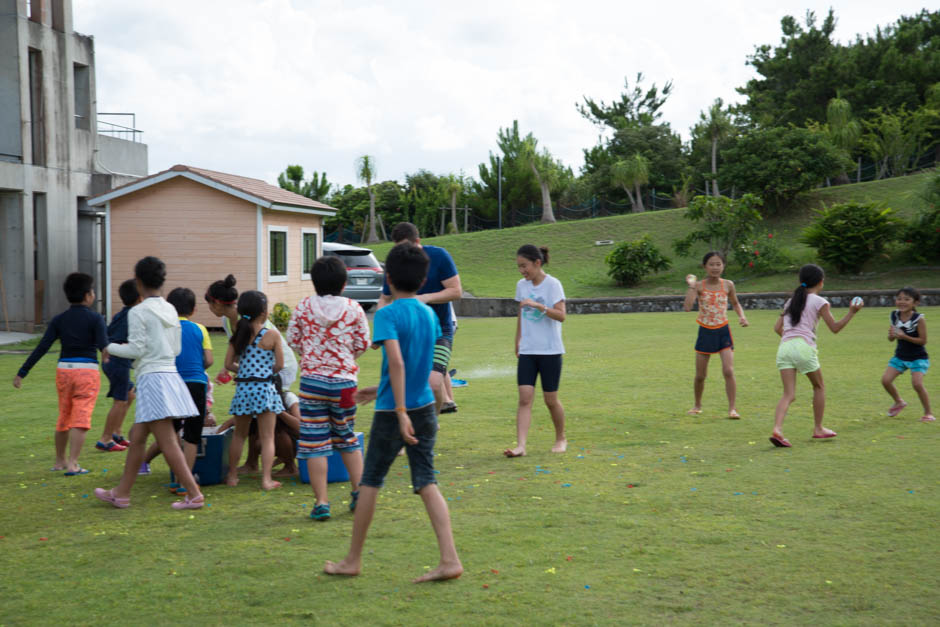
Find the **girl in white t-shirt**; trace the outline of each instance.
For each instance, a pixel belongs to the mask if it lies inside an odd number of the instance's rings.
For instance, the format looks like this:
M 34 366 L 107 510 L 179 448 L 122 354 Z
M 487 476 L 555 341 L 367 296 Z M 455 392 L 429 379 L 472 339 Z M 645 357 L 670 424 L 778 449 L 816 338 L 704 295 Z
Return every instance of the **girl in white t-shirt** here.
M 796 373 L 805 374 L 813 386 L 814 439 L 834 438 L 837 433 L 822 426 L 825 404 L 825 389 L 817 354 L 815 328 L 820 317 L 834 334 L 843 329 L 863 304 L 852 304 L 847 314 L 837 322 L 831 314 L 829 302 L 818 294 L 824 287 L 824 270 L 818 266 L 809 263 L 801 268 L 799 274 L 800 286 L 796 288 L 775 325 L 774 330 L 781 338 L 776 361 L 783 385 L 783 395 L 776 408 L 774 429 L 770 440 L 776 447 L 790 447 L 791 443 L 782 435 L 782 425 L 788 409 L 795 397 Z
M 564 410 L 558 398 L 558 393 L 564 350 L 560 325 L 566 318 L 565 295 L 560 281 L 544 272 L 543 266 L 548 263 L 548 249 L 525 244 L 517 252 L 517 266 L 523 277 L 517 283 L 515 299 L 520 304 L 514 350 L 518 359 L 517 378 L 519 401 L 517 412 L 517 445 L 504 451 L 506 457 L 517 457 L 526 455 L 526 444 L 531 418 L 536 378 L 541 378 L 543 397 L 555 427 L 555 442 L 551 450 L 557 453 L 567 451 Z

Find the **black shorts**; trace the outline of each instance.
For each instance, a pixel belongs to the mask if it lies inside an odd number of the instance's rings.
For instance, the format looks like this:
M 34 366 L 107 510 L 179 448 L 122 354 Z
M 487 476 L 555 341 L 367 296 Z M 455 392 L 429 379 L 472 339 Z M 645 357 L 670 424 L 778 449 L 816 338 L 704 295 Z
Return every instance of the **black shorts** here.
M 727 349 L 733 350 L 733 340 L 730 330 L 730 325 L 726 324 L 717 328 L 708 328 L 700 325 L 697 339 L 695 347 L 695 352 L 703 354 L 715 354 Z
M 537 377 L 541 377 L 542 392 L 555 392 L 559 389 L 562 366 L 562 354 L 550 355 L 537 355 L 523 354 L 518 356 L 517 375 L 517 385 L 524 385 L 535 386 Z
M 111 358 L 107 363 L 103 364 L 102 368 L 109 381 L 110 387 L 106 397 L 111 398 L 117 401 L 128 401 L 129 393 L 134 389 L 134 385 L 130 377 L 131 365 L 130 361 L 117 358 Z
M 200 415 L 182 419 L 178 418 L 174 419 L 174 427 L 177 432 L 182 428 L 183 433 L 182 437 L 184 441 L 192 444 L 199 445 L 201 441 L 206 414 L 206 404 L 207 384 L 200 382 L 184 382 Z

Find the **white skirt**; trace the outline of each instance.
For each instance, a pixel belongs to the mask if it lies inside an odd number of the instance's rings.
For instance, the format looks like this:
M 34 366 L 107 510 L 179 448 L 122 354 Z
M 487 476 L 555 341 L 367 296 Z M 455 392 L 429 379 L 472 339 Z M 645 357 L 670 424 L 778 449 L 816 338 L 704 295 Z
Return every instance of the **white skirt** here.
M 199 415 L 188 389 L 177 372 L 156 372 L 139 375 L 136 381 L 136 400 L 135 423 L 149 422 L 169 418 L 185 418 Z

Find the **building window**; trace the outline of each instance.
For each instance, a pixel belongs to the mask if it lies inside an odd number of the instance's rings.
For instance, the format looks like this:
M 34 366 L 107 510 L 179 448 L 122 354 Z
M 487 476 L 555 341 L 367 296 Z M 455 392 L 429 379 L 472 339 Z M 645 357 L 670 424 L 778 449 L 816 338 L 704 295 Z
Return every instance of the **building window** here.
M 303 280 L 309 280 L 312 266 L 318 255 L 318 241 L 319 229 L 313 229 L 303 228 L 302 233 L 301 244 L 302 248 L 301 253 L 302 265 L 301 272 Z
M 287 227 L 268 226 L 269 242 L 269 251 L 268 282 L 282 282 L 288 280 L 288 260 L 287 241 L 288 231 Z
M 90 110 L 91 106 L 90 87 L 90 71 L 88 65 L 77 64 L 73 64 L 74 90 L 74 104 L 75 128 L 89 130 L 90 128 Z
M 43 95 L 42 85 L 43 73 L 42 52 L 31 47 L 28 51 L 29 104 L 31 139 L 32 157 L 31 164 L 43 166 L 46 164 L 45 142 L 45 127 Z

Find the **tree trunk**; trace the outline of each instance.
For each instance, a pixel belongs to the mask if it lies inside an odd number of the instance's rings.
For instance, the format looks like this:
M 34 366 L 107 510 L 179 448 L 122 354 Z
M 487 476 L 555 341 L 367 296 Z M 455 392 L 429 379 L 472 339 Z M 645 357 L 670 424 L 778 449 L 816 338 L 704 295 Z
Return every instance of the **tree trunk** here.
M 712 177 L 713 196 L 715 197 L 719 196 L 719 190 L 717 180 L 717 148 L 718 142 L 716 137 L 712 137 L 711 163 L 712 173 L 713 179 Z
M 552 209 L 550 193 L 550 187 L 548 181 L 543 180 L 534 162 L 530 162 L 531 168 L 536 178 L 541 190 L 543 211 L 541 219 L 541 223 L 552 223 L 556 222 Z
M 626 185 L 622 185 L 622 188 L 628 196 L 631 206 L 631 212 L 638 212 L 636 201 L 632 192 Z
M 636 202 L 633 207 L 633 212 L 644 212 L 645 208 L 643 204 L 641 189 L 639 183 L 635 183 L 635 194 Z
M 456 191 L 451 191 L 451 204 L 452 216 L 451 214 L 452 221 L 452 225 L 453 233 L 455 234 L 459 233 L 457 222 L 456 213 Z
M 368 190 L 370 201 L 369 228 L 369 233 L 367 243 L 375 243 L 379 241 L 376 229 L 375 200 L 374 194 L 370 187 Z

